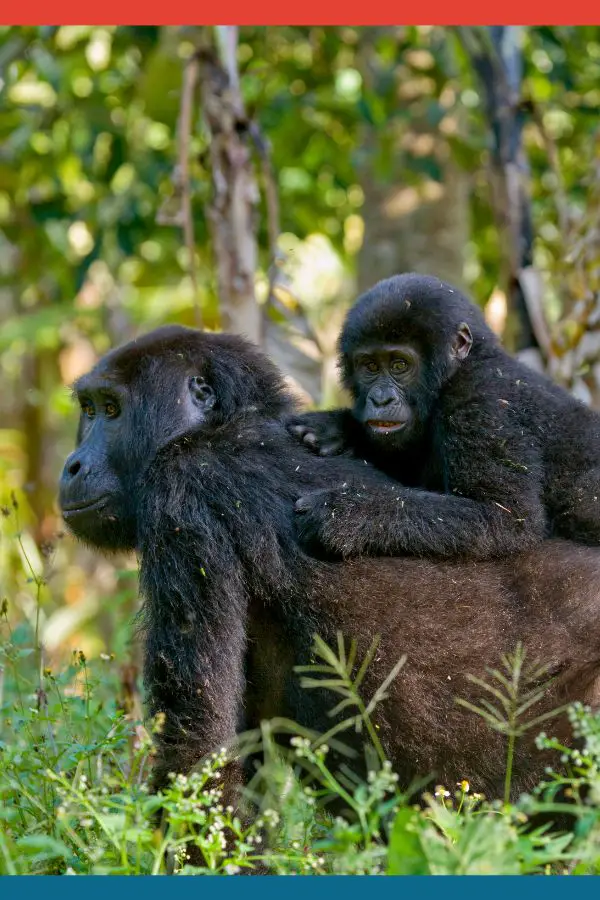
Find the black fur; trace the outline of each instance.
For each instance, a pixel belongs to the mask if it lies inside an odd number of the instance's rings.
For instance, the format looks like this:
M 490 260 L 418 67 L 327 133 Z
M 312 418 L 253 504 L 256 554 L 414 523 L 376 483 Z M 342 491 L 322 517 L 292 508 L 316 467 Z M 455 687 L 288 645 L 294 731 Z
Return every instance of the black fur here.
M 506 563 L 438 563 L 407 558 L 335 562 L 309 557 L 296 541 L 293 504 L 301 495 L 348 481 L 361 490 L 364 474 L 386 484 L 385 478 L 358 462 L 339 457 L 327 460 L 314 456 L 287 433 L 284 420 L 292 408 L 276 369 L 256 348 L 239 338 L 174 328 L 159 330 L 106 356 L 76 387 L 84 406 L 79 447 L 66 462 L 60 496 L 71 529 L 82 539 L 101 548 L 136 547 L 140 556 L 145 640 L 145 677 L 150 713 L 165 713 L 164 729 L 158 737 L 157 786 L 170 771 L 187 771 L 209 752 L 233 741 L 240 729 L 257 726 L 262 717 L 285 715 L 320 731 L 332 726 L 326 712 L 338 701 L 333 694 L 300 690 L 292 666 L 308 663 L 314 632 L 333 644 L 337 630 L 359 640 L 359 656 L 378 633 L 382 643 L 362 687 L 368 698 L 403 652 L 408 661 L 375 714 L 381 740 L 404 786 L 416 775 L 431 774 L 450 785 L 466 776 L 476 789 L 496 794 L 502 786 L 505 740 L 453 701 L 457 694 L 477 698 L 466 674 L 484 675 L 484 668 L 523 638 L 530 655 L 546 662 L 559 678 L 535 714 L 566 699 L 596 700 L 600 656 L 600 557 L 595 551 L 563 542 L 549 542 Z M 531 786 L 548 760 L 522 741 L 515 764 L 514 792 Z M 243 777 L 240 768 L 230 767 L 226 789 L 232 793 Z M 82 507 L 96 496 L 105 499 L 93 509 Z M 552 730 L 569 741 L 563 722 Z
M 384 280 L 362 296 L 348 314 L 340 339 L 340 362 L 344 383 L 355 399 L 354 409 L 293 417 L 290 430 L 325 455 L 349 448 L 401 483 L 392 491 L 387 485 L 360 493 L 336 491 L 306 496 L 298 506 L 301 533 L 306 541 L 342 555 L 375 554 L 489 558 L 529 548 L 548 536 L 561 536 L 591 545 L 600 544 L 600 416 L 544 377 L 507 355 L 477 309 L 459 290 L 432 277 L 408 274 Z M 417 358 L 405 374 L 391 378 L 388 368 L 389 355 L 408 351 Z M 375 368 L 382 353 L 380 371 L 374 375 L 356 368 L 365 347 L 375 357 Z M 391 419 L 404 424 L 394 431 L 368 419 Z M 462 326 L 463 341 L 456 340 Z

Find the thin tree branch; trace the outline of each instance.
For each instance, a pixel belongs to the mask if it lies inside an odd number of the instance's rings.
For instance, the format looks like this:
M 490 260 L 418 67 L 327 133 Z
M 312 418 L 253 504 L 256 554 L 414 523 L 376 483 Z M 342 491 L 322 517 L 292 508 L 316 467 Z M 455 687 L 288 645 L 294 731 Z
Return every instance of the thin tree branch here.
M 188 272 L 192 285 L 194 304 L 194 315 L 196 328 L 202 328 L 202 314 L 200 303 L 195 258 L 195 243 L 189 161 L 193 111 L 194 103 L 194 95 L 199 73 L 199 60 L 195 54 L 187 63 L 184 69 L 180 113 L 178 123 L 179 169 L 178 178 L 181 197 L 181 221 L 188 260 Z
M 222 326 L 227 330 L 242 334 L 259 343 L 261 339 L 261 312 L 256 301 L 254 283 L 257 261 L 256 214 L 259 196 L 249 142 L 249 126 L 240 91 L 231 86 L 239 83 L 239 78 L 233 76 L 237 30 L 232 26 L 221 26 L 215 31 L 219 38 L 223 58 L 219 58 L 209 43 L 201 47 L 198 54 L 201 70 L 202 111 L 209 135 L 209 150 L 213 192 L 207 211 L 217 267 L 217 278 Z
M 545 126 L 541 109 L 536 103 L 531 102 L 530 106 L 533 118 L 545 148 L 549 165 L 555 177 L 555 202 L 561 236 L 566 239 L 569 229 L 569 216 L 567 196 L 559 158 L 558 148 Z
M 507 336 L 514 351 L 537 346 L 547 356 L 550 350 L 550 341 L 541 298 L 539 280 L 533 269 L 533 229 L 531 203 L 528 191 L 529 167 L 522 141 L 523 121 L 523 107 L 520 101 L 522 62 L 519 41 L 519 26 L 459 27 L 458 34 L 478 76 L 484 93 L 486 113 L 493 139 L 491 151 L 490 182 L 492 206 L 503 244 L 502 280 L 515 320 Z
M 265 198 L 269 257 L 268 276 L 268 294 L 263 309 L 262 324 L 263 340 L 269 308 L 274 304 L 274 289 L 278 280 L 278 261 L 280 254 L 278 246 L 278 240 L 280 233 L 280 211 L 277 185 L 272 163 L 270 142 L 263 135 L 256 122 L 249 122 L 249 132 L 259 157 Z

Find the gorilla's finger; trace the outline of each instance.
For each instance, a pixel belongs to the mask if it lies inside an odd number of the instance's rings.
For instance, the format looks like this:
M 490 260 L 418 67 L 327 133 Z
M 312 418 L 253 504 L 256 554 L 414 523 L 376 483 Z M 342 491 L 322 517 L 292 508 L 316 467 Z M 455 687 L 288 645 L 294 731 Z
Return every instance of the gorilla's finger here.
M 289 424 L 286 426 L 289 433 L 296 437 L 302 439 L 305 435 L 310 429 L 310 427 L 304 424 Z
M 338 439 L 325 443 L 319 448 L 319 455 L 323 457 L 333 456 L 338 455 L 344 450 L 344 445 Z

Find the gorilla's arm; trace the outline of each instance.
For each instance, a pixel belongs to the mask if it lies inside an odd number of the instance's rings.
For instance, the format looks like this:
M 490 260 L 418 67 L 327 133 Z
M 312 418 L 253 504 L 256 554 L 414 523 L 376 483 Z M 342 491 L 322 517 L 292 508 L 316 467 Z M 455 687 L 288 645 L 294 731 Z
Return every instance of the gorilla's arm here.
M 244 659 L 246 644 L 246 605 L 237 558 L 223 522 L 214 516 L 199 492 L 194 492 L 194 480 L 184 464 L 177 472 L 178 459 L 155 466 L 155 476 L 149 476 L 145 503 L 140 515 L 141 590 L 144 599 L 143 622 L 145 641 L 145 683 L 150 714 L 165 717 L 156 737 L 158 757 L 154 773 L 155 786 L 160 788 L 170 772 L 187 772 L 206 755 L 232 743 L 240 725 L 244 688 Z M 226 772 L 226 793 L 239 782 L 241 776 L 236 764 L 231 764 Z
M 477 434 L 471 446 L 465 446 L 465 437 L 457 442 L 456 456 L 446 455 L 446 473 L 448 494 L 402 486 L 372 469 L 366 470 L 359 482 L 348 483 L 339 489 L 320 491 L 305 495 L 296 504 L 298 530 L 301 541 L 313 551 L 319 546 L 335 556 L 378 555 L 410 555 L 448 558 L 459 556 L 481 559 L 522 551 L 538 543 L 547 534 L 538 470 L 526 447 L 515 448 L 509 453 L 500 442 L 489 441 L 483 446 Z M 471 462 L 468 468 L 461 466 L 462 451 Z

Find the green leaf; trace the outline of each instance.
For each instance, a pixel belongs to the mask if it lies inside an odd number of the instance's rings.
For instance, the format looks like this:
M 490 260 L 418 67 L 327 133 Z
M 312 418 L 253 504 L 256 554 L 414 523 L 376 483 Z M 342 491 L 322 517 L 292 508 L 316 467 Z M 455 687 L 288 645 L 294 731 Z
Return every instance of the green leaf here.
M 431 874 L 427 858 L 424 852 L 420 838 L 421 818 L 418 812 L 411 808 L 404 808 L 399 810 L 396 816 L 392 830 L 388 855 L 388 866 L 387 875 L 422 875 Z
M 39 857 L 47 859 L 61 857 L 65 859 L 71 858 L 72 852 L 64 843 L 47 835 L 37 834 L 22 837 L 16 841 L 16 845 L 19 849 L 29 851 Z

